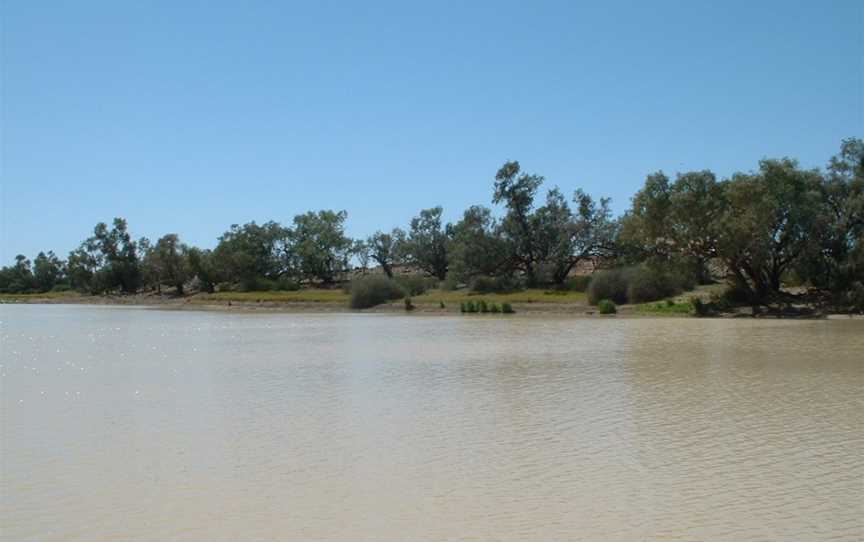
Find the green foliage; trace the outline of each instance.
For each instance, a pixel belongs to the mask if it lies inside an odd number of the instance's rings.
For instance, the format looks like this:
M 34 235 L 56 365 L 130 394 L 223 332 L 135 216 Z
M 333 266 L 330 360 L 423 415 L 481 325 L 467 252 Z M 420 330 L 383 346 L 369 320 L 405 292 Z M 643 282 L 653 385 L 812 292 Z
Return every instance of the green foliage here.
M 194 276 L 188 256 L 189 249 L 186 245 L 181 243 L 177 234 L 167 234 L 158 240 L 156 244 L 151 247 L 148 240 L 144 237 L 139 243 L 142 254 L 142 269 L 145 281 L 152 286 L 161 291 L 161 285 L 165 284 L 175 287 L 178 294 L 183 294 L 184 284 Z
M 397 264 L 402 263 L 405 256 L 406 243 L 406 234 L 401 230 L 397 228 L 390 233 L 377 232 L 367 239 L 366 244 L 368 248 L 370 258 L 377 263 L 388 277 L 393 278 L 393 274 L 392 267 Z
M 444 309 L 446 308 L 444 301 L 440 301 L 439 304 L 439 308 Z
M 428 289 L 433 289 L 437 286 L 438 282 L 434 277 L 425 277 L 417 275 L 396 275 L 393 279 L 406 291 L 408 295 L 417 296 L 424 294 Z
M 414 310 L 415 306 L 413 304 L 410 297 L 406 297 L 404 300 L 405 311 L 409 311 Z
M 616 305 L 612 300 L 608 299 L 601 299 L 597 304 L 598 312 L 603 315 L 613 314 L 617 313 L 617 309 Z
M 474 313 L 478 312 L 478 306 L 475 302 L 474 300 L 470 300 L 465 303 L 465 311 L 463 312 L 470 313 Z
M 489 311 L 490 313 L 494 313 L 496 314 L 501 312 L 499 305 L 495 303 L 491 303 L 489 306 Z
M 491 209 L 480 206 L 472 206 L 464 212 L 462 219 L 454 225 L 449 227 L 448 253 L 450 262 L 447 280 L 455 283 L 459 281 L 468 282 L 473 277 L 479 275 L 497 275 L 507 268 L 507 245 L 497 221 L 493 218 Z
M 616 303 L 623 304 L 627 302 L 628 286 L 624 271 L 621 269 L 606 270 L 598 271 L 592 274 L 587 294 L 589 303 L 596 306 L 600 301 L 605 299 L 613 301 Z
M 495 277 L 485 276 L 479 276 L 472 279 L 470 287 L 471 291 L 478 293 L 503 293 L 521 290 L 522 286 L 518 280 L 511 276 L 499 276 Z
M 464 302 L 460 302 L 460 312 L 462 313 L 466 313 L 467 311 L 467 309 L 466 302 L 462 301 Z
M 479 312 L 484 313 L 488 313 L 489 311 L 488 305 L 486 301 L 481 299 L 478 303 L 478 308 Z
M 505 314 L 513 314 L 516 312 L 515 311 L 512 306 L 509 302 L 505 302 L 503 303 L 502 304 L 502 312 Z
M 449 267 L 448 247 L 449 241 L 449 236 L 442 222 L 443 209 L 439 207 L 421 210 L 419 215 L 411 220 L 409 232 L 402 251 L 409 263 L 442 281 L 445 280 Z
M 556 289 L 564 291 L 587 292 L 589 286 L 591 281 L 591 275 L 581 275 L 568 278 L 560 285 Z
M 691 309 L 693 314 L 696 316 L 707 316 L 709 313 L 709 305 L 703 302 L 700 298 L 696 297 L 692 297 L 690 300 Z
M 288 272 L 292 272 L 297 264 L 292 249 L 291 231 L 272 220 L 259 226 L 254 221 L 241 226 L 234 223 L 218 240 L 218 244 L 211 255 L 214 266 L 214 273 L 220 280 L 234 283 L 242 281 L 250 281 L 253 277 L 274 278 Z
M 370 275 L 353 280 L 351 284 L 350 301 L 350 307 L 356 309 L 362 309 L 372 307 L 390 301 L 396 300 L 405 297 L 405 291 L 394 281 L 382 275 Z
M 623 276 L 627 284 L 627 301 L 632 304 L 649 302 L 675 295 L 694 286 L 695 280 L 675 272 L 674 270 L 657 266 L 642 265 L 624 271 Z
M 316 212 L 309 212 L 295 217 L 293 230 L 290 236 L 291 242 L 290 249 L 294 262 L 295 269 L 303 279 L 321 282 L 325 284 L 332 284 L 349 269 L 349 262 L 355 245 L 344 233 L 344 225 L 348 212 L 340 211 L 323 210 Z

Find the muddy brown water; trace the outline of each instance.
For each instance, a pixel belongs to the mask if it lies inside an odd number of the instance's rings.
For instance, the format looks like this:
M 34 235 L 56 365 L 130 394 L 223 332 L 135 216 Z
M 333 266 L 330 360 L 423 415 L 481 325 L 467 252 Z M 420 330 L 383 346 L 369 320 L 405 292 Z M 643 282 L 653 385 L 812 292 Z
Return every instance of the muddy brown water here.
M 551 318 L 334 314 L 234 314 L 117 307 L 20 305 L 0 307 L 0 534 L 3 541 L 226 540 L 859 540 L 864 539 L 864 321 L 827 321 Z

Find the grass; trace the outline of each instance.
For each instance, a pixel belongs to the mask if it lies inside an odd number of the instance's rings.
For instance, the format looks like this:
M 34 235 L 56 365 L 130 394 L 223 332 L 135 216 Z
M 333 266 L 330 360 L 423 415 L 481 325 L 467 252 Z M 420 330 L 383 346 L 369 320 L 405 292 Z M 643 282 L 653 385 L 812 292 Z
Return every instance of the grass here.
M 193 298 L 193 302 L 206 303 L 216 301 L 259 302 L 294 303 L 338 303 L 347 304 L 349 300 L 349 295 L 340 289 L 304 289 L 296 291 L 273 291 L 251 292 L 219 292 L 212 294 L 202 294 Z
M 52 299 L 75 298 L 83 296 L 79 292 L 72 290 L 66 291 L 51 291 L 43 293 L 14 294 L 12 293 L 0 293 L 0 301 L 22 301 L 42 299 Z
M 539 289 L 526 290 L 508 293 L 492 293 L 482 294 L 470 292 L 465 290 L 449 291 L 433 290 L 419 296 L 412 297 L 412 301 L 416 304 L 425 304 L 430 303 L 437 304 L 441 302 L 458 305 L 463 302 L 482 299 L 489 303 L 496 303 L 501 304 L 506 302 L 513 303 L 574 303 L 585 304 L 587 298 L 585 293 L 572 291 L 550 291 Z
M 670 303 L 665 300 L 660 302 L 654 302 L 637 305 L 634 307 L 636 313 L 650 315 L 670 315 L 678 316 L 691 314 L 692 310 L 692 305 L 688 302 L 674 302 Z
M 442 303 L 447 307 L 457 307 L 462 303 L 469 301 L 479 302 L 480 299 L 503 306 L 504 303 L 514 304 L 537 303 L 561 303 L 586 304 L 586 293 L 571 291 L 553 291 L 538 289 L 530 289 L 510 293 L 501 293 L 479 294 L 464 290 L 454 291 L 430 290 L 420 296 L 412 296 L 412 302 L 415 306 L 428 305 L 440 307 Z M 309 289 L 295 291 L 225 292 L 209 294 L 199 294 L 189 297 L 190 302 L 203 304 L 233 301 L 249 303 L 263 302 L 274 303 L 330 303 L 348 305 L 349 295 L 340 289 Z M 50 292 L 43 294 L 0 294 L 0 300 L 10 301 L 39 299 L 74 298 L 83 295 L 73 291 L 65 292 Z

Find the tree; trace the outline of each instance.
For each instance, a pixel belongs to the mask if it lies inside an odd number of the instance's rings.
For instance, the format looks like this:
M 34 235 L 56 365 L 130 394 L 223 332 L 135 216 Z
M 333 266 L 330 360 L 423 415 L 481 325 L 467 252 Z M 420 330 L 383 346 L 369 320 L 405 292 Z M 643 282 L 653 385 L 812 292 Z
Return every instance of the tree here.
M 98 223 L 94 229 L 94 234 L 88 242 L 93 243 L 103 255 L 108 288 L 120 287 L 124 293 L 135 293 L 141 284 L 142 278 L 136 243 L 132 241 L 129 234 L 126 220 L 122 218 L 115 218 L 110 231 L 105 223 Z
M 217 265 L 217 271 L 226 281 L 251 283 L 260 278 L 275 279 L 287 274 L 293 273 L 296 265 L 292 251 L 291 232 L 273 220 L 258 226 L 254 221 L 241 226 L 234 223 L 218 240 L 218 244 L 212 254 L 213 260 Z
M 106 275 L 103 271 L 104 263 L 104 257 L 98 249 L 94 239 L 85 240 L 77 249 L 70 252 L 67 261 L 67 272 L 72 287 L 77 290 L 94 294 L 99 293 L 107 287 Z
M 64 263 L 57 257 L 52 250 L 47 253 L 40 252 L 33 262 L 33 273 L 36 286 L 40 291 L 45 292 L 49 291 L 61 281 L 64 277 Z
M 340 211 L 323 210 L 299 215 L 294 218 L 294 226 L 291 236 L 292 243 L 291 249 L 298 262 L 301 276 L 308 280 L 317 280 L 325 284 L 332 284 L 349 269 L 349 263 L 354 247 L 353 241 L 344 234 L 344 224 L 348 212 Z
M 409 262 L 431 276 L 444 280 L 447 274 L 449 263 L 447 248 L 448 242 L 448 234 L 442 223 L 443 208 L 439 206 L 432 208 L 421 210 L 419 215 L 411 220 L 409 232 L 405 243 L 405 252 Z
M 840 153 L 830 159 L 822 187 L 823 213 L 818 236 L 813 239 L 809 255 L 800 262 L 797 268 L 799 274 L 816 286 L 828 289 L 836 293 L 847 291 L 857 282 L 864 282 L 864 141 L 853 138 L 842 141 Z
M 365 244 L 368 250 L 368 256 L 380 266 L 388 278 L 393 278 L 393 266 L 401 262 L 405 244 L 406 237 L 404 231 L 397 228 L 390 233 L 385 233 L 378 231 L 367 239 Z
M 557 188 L 548 192 L 546 204 L 537 210 L 533 221 L 536 239 L 535 244 L 537 253 L 548 270 L 553 283 L 560 285 L 565 282 L 573 268 L 583 262 L 609 256 L 613 253 L 617 227 L 609 207 L 610 199 L 604 198 L 597 202 L 589 195 L 580 189 L 574 193 L 573 201 L 576 205 L 576 213 L 572 212 L 567 202 Z
M 204 250 L 194 247 L 189 247 L 187 254 L 187 259 L 190 272 L 193 277 L 197 277 L 201 289 L 209 293 L 214 293 L 216 285 L 221 279 L 211 250 Z
M 153 281 L 155 286 L 161 293 L 161 285 L 166 284 L 174 286 L 178 295 L 184 295 L 184 285 L 193 275 L 187 257 L 188 247 L 181 243 L 177 234 L 167 234 L 158 240 L 156 244 L 148 250 L 144 259 L 146 268 Z
M 459 280 L 467 281 L 477 276 L 491 276 L 508 273 L 507 245 L 501 235 L 499 224 L 493 217 L 490 209 L 480 206 L 472 206 L 464 212 L 462 219 L 452 226 L 449 246 L 448 250 L 451 262 L 450 269 Z
M 511 161 L 506 163 L 496 172 L 493 197 L 494 204 L 503 203 L 508 210 L 502 222 L 502 232 L 509 245 L 509 255 L 514 266 L 524 273 L 529 286 L 537 285 L 537 266 L 541 263 L 536 244 L 535 226 L 532 214 L 533 204 L 536 193 L 543 181 L 543 177 L 521 173 L 519 162 Z
M 756 303 L 770 298 L 780 291 L 782 277 L 805 254 L 814 236 L 818 236 L 821 200 L 820 194 L 821 176 L 817 171 L 802 171 L 792 159 L 761 160 L 759 172 L 752 174 L 737 174 L 723 184 L 723 212 L 718 221 L 717 252 L 737 284 Z
M 20 254 L 15 256 L 15 262 L 14 266 L 8 267 L 3 267 L 0 271 L 0 291 L 12 293 L 25 293 L 37 288 L 37 283 L 31 270 L 31 262 L 23 255 Z

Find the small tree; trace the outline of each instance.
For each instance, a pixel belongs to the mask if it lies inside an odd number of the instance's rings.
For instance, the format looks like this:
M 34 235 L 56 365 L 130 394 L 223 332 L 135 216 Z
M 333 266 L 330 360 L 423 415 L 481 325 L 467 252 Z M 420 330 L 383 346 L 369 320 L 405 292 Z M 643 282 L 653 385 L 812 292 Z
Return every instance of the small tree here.
M 443 210 L 440 206 L 428 209 L 421 210 L 419 215 L 411 220 L 410 228 L 405 245 L 405 251 L 411 264 L 415 265 L 428 274 L 443 281 L 446 277 L 449 268 L 448 241 L 448 234 L 446 229 L 442 224 L 442 216 Z

